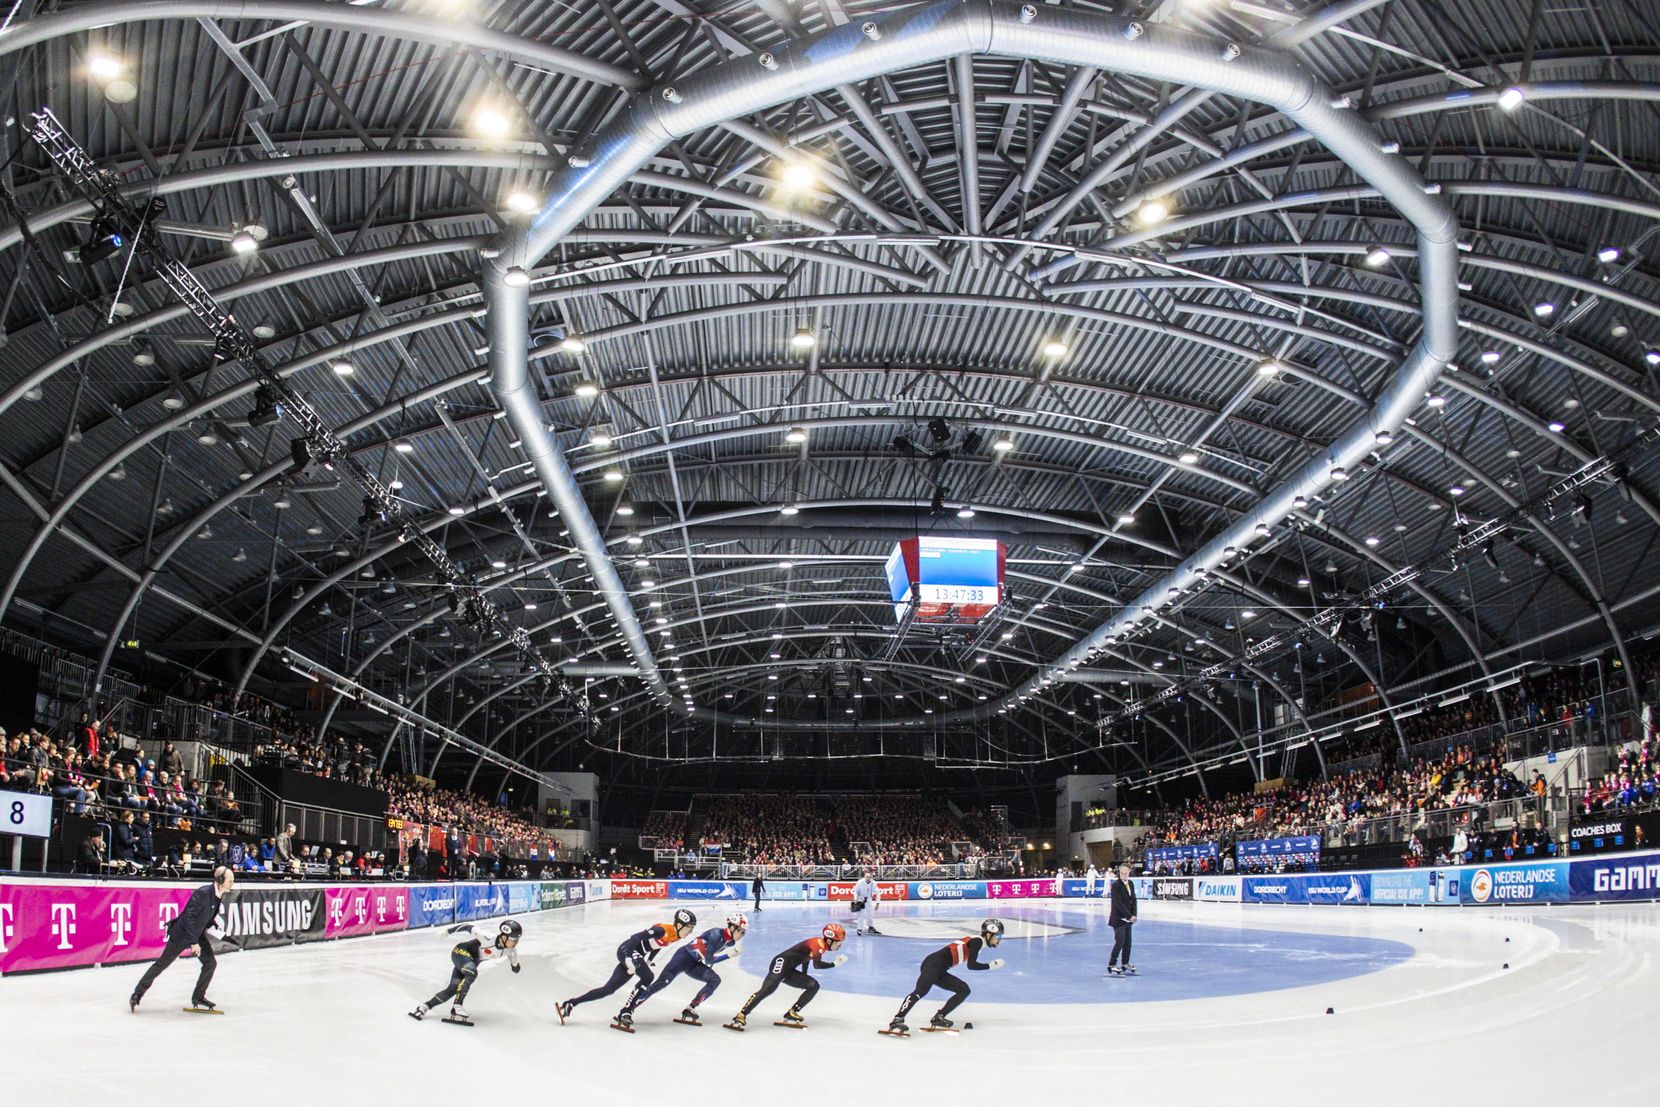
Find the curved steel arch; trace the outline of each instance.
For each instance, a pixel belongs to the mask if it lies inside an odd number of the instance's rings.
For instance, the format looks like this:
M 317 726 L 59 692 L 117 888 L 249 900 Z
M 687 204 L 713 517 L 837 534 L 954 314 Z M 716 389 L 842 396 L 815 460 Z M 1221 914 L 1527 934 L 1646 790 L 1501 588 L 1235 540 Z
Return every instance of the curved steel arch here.
M 642 89 L 648 82 L 636 73 L 569 51 L 485 28 L 470 21 L 441 19 L 391 9 L 356 6 L 348 13 L 345 5 L 301 0 L 104 0 L 33 18 L 13 25 L 0 40 L 0 57 L 52 39 L 109 26 L 148 21 L 213 19 L 312 23 L 358 34 L 390 35 L 451 49 L 458 45 L 505 55 L 530 65 L 627 90 Z

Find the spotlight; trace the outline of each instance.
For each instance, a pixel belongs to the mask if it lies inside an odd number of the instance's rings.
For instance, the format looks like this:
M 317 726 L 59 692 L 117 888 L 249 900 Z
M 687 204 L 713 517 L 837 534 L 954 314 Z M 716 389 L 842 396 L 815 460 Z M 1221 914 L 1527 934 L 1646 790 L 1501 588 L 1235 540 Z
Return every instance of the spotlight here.
M 1488 543 L 1483 545 L 1480 551 L 1482 557 L 1489 567 L 1495 570 L 1499 570 L 1499 564 L 1492 544 Z
M 89 230 L 88 237 L 78 251 L 78 258 L 81 264 L 91 266 L 111 257 L 124 247 L 126 243 L 124 236 L 120 234 L 114 222 L 106 217 L 100 217 L 92 222 Z
M 1588 495 L 1582 494 L 1576 497 L 1573 510 L 1575 516 L 1587 523 L 1591 521 L 1594 509 L 1592 501 Z
M 216 336 L 211 355 L 213 360 L 217 363 L 228 362 L 237 359 L 237 351 L 235 343 L 231 335 L 227 332 Z
M 947 421 L 940 417 L 936 417 L 928 423 L 927 428 L 931 437 L 936 445 L 944 445 L 950 439 L 950 427 Z
M 1138 208 L 1136 214 L 1137 221 L 1144 227 L 1151 227 L 1159 224 L 1166 220 L 1172 212 L 1169 202 L 1163 199 L 1149 199 Z
M 779 173 L 779 180 L 784 187 L 793 190 L 804 190 L 816 184 L 818 175 L 814 166 L 808 159 L 793 157 L 785 162 Z
M 475 111 L 471 118 L 471 129 L 482 138 L 497 140 L 507 137 L 512 129 L 512 120 L 506 112 L 495 107 L 485 106 Z
M 1613 264 L 1619 260 L 1622 255 L 1622 251 L 1617 247 L 1611 246 L 1607 246 L 1600 249 L 1597 254 L 1598 261 L 1604 264 Z
M 1497 104 L 1502 110 L 1509 112 L 1514 110 L 1521 105 L 1526 98 L 1525 90 L 1517 86 L 1510 86 L 1501 91 L 1496 100 Z
M 944 508 L 945 490 L 941 487 L 936 487 L 930 502 L 930 514 L 936 517 L 944 513 Z
M 1479 356 L 1480 361 L 1484 364 L 1490 365 L 1495 364 L 1501 359 L 1501 354 L 1499 350 L 1489 349 L 1483 351 Z
M 284 417 L 285 411 L 276 392 L 268 386 L 262 384 L 256 390 L 253 407 L 248 416 L 248 424 L 253 427 L 269 426 L 278 422 Z
M 1388 249 L 1380 244 L 1370 247 L 1365 257 L 1365 264 L 1370 267 L 1377 268 L 1381 267 L 1389 261 L 1392 255 Z
M 1547 318 L 1556 312 L 1556 305 L 1550 301 L 1542 301 L 1535 304 L 1532 310 L 1536 317 L 1543 318 Z
M 965 454 L 977 453 L 983 442 L 983 434 L 978 430 L 969 430 L 964 434 L 961 444 L 961 451 Z

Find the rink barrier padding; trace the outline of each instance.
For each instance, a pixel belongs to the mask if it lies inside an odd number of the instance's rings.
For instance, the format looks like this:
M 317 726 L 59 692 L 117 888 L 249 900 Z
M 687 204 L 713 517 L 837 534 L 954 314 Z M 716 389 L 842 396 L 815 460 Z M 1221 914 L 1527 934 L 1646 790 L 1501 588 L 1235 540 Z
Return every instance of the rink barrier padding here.
M 215 943 L 216 952 L 262 948 L 383 933 L 562 908 L 610 897 L 605 881 L 555 881 L 467 882 L 452 884 L 290 884 L 241 887 L 228 895 L 217 922 L 225 938 Z M 0 879 L 0 975 L 152 960 L 166 947 L 166 924 L 179 913 L 192 891 L 203 883 Z

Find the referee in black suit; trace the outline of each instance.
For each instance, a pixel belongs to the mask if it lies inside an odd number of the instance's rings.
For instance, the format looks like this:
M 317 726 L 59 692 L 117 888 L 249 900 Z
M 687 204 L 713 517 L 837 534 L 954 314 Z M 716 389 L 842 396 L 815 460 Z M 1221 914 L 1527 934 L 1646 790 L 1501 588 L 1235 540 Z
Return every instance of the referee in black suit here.
M 135 1014 L 144 995 L 162 973 L 182 954 L 194 946 L 198 950 L 199 973 L 192 996 L 192 1005 L 197 1009 L 214 1010 L 216 1005 L 206 997 L 206 990 L 214 975 L 217 962 L 209 936 L 219 911 L 223 897 L 235 888 L 234 872 L 228 867 L 220 866 L 215 869 L 213 882 L 197 888 L 192 894 L 180 914 L 170 921 L 167 928 L 168 940 L 163 952 L 144 974 L 129 1000 L 130 1008 Z

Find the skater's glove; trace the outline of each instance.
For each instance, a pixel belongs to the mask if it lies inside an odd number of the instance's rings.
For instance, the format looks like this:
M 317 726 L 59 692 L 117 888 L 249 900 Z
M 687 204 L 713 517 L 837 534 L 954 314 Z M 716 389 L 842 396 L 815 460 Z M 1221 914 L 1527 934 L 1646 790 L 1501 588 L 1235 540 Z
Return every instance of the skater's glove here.
M 1006 963 L 1004 959 L 996 958 L 988 962 L 989 968 L 994 970 L 1002 968 Z
M 839 954 L 832 960 L 832 965 L 839 967 L 849 959 L 846 954 Z

